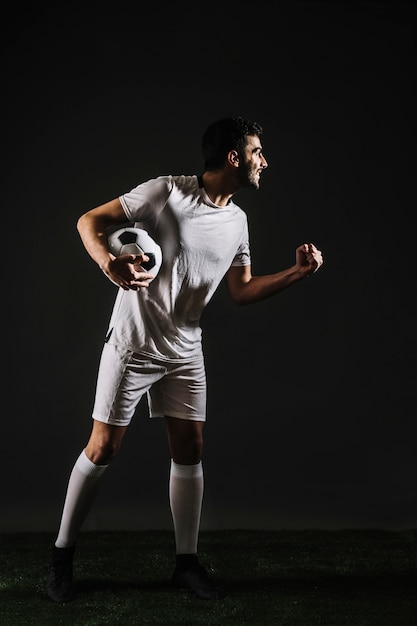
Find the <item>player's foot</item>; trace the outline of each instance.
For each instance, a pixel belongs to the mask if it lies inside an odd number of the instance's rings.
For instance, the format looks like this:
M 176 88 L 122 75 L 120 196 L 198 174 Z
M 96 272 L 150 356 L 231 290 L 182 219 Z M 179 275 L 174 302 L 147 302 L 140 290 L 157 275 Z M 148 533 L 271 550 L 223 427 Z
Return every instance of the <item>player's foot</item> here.
M 65 603 L 73 600 L 75 596 L 75 591 L 73 583 L 73 564 L 74 546 L 67 548 L 58 548 L 54 546 L 52 552 L 52 558 L 49 566 L 46 589 L 48 597 L 54 602 L 58 602 Z
M 177 563 L 172 579 L 172 582 L 176 587 L 186 589 L 202 599 L 209 600 L 217 600 L 224 597 L 225 593 L 211 581 L 205 567 L 200 564 L 196 558 L 194 563 L 190 565 L 187 569 L 180 568 Z

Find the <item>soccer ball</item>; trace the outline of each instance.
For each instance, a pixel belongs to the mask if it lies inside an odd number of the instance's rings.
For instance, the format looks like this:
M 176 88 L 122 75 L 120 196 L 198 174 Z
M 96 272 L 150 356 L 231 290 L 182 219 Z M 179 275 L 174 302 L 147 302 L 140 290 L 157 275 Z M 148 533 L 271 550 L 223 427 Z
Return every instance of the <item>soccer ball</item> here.
M 145 230 L 134 227 L 124 227 L 113 232 L 108 235 L 108 244 L 111 252 L 116 256 L 120 256 L 126 254 L 145 254 L 149 257 L 149 261 L 141 263 L 141 267 L 147 272 L 152 273 L 155 278 L 159 271 L 162 261 L 162 252 L 160 247 L 150 236 Z

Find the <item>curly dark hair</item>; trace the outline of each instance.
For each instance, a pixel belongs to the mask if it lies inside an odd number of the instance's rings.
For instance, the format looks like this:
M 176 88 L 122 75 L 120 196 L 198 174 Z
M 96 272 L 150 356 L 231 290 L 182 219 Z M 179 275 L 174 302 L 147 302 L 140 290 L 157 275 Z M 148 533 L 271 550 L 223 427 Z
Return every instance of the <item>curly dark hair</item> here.
M 239 117 L 232 117 L 219 120 L 209 125 L 202 136 L 201 146 L 205 170 L 212 171 L 219 169 L 223 166 L 229 151 L 235 149 L 241 157 L 246 142 L 246 137 L 253 135 L 261 136 L 263 131 L 261 125 L 255 122 Z

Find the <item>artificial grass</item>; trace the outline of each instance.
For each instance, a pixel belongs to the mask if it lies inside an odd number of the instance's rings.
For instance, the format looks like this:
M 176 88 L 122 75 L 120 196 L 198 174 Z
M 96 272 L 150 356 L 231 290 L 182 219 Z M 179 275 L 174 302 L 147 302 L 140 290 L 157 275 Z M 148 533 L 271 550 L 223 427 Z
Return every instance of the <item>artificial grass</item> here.
M 170 584 L 174 561 L 173 535 L 169 531 L 131 532 L 82 532 L 77 543 L 74 572 L 77 589 L 76 601 L 62 605 L 50 602 L 45 593 L 46 574 L 54 536 L 48 533 L 1 534 L 0 626 L 103 626 L 107 625 L 138 626 L 153 624 L 164 625 L 319 626 L 417 626 L 417 531 L 352 530 L 336 531 L 304 530 L 255 531 L 247 530 L 202 531 L 199 546 L 200 559 L 210 564 L 215 570 L 214 577 L 228 592 L 223 600 L 211 602 L 198 599 L 184 591 L 173 589 Z

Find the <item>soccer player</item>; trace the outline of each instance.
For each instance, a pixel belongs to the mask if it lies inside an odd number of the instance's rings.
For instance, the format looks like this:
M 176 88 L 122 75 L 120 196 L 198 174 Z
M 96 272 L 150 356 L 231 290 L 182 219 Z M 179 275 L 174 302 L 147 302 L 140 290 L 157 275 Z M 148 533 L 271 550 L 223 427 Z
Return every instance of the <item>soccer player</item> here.
M 174 587 L 185 588 L 202 599 L 219 599 L 224 595 L 198 559 L 198 540 L 204 483 L 202 462 L 203 434 L 206 417 L 206 376 L 202 346 L 201 315 L 223 277 L 232 300 L 241 306 L 273 296 L 316 272 L 323 263 L 322 252 L 311 242 L 296 247 L 294 262 L 289 268 L 267 275 L 252 276 L 247 214 L 234 202 L 233 196 L 242 188 L 259 189 L 261 176 L 268 165 L 261 144 L 262 128 L 258 123 L 238 117 L 218 120 L 208 126 L 202 137 L 203 173 L 199 175 L 163 175 L 139 184 L 130 191 L 83 214 L 78 221 L 77 228 L 86 250 L 109 280 L 119 287 L 103 347 L 97 379 L 91 434 L 85 447 L 77 458 L 70 476 L 57 537 L 53 546 L 47 581 L 47 594 L 53 602 L 66 602 L 74 599 L 73 560 L 77 536 L 92 506 L 104 475 L 118 451 L 141 398 L 147 397 L 150 417 L 162 417 L 165 422 L 170 454 L 169 499 L 173 522 L 176 558 L 171 580 Z M 106 240 L 109 229 L 128 222 L 146 230 L 162 248 L 162 265 L 155 279 L 139 266 L 146 258 L 141 255 L 114 256 L 110 251 Z

